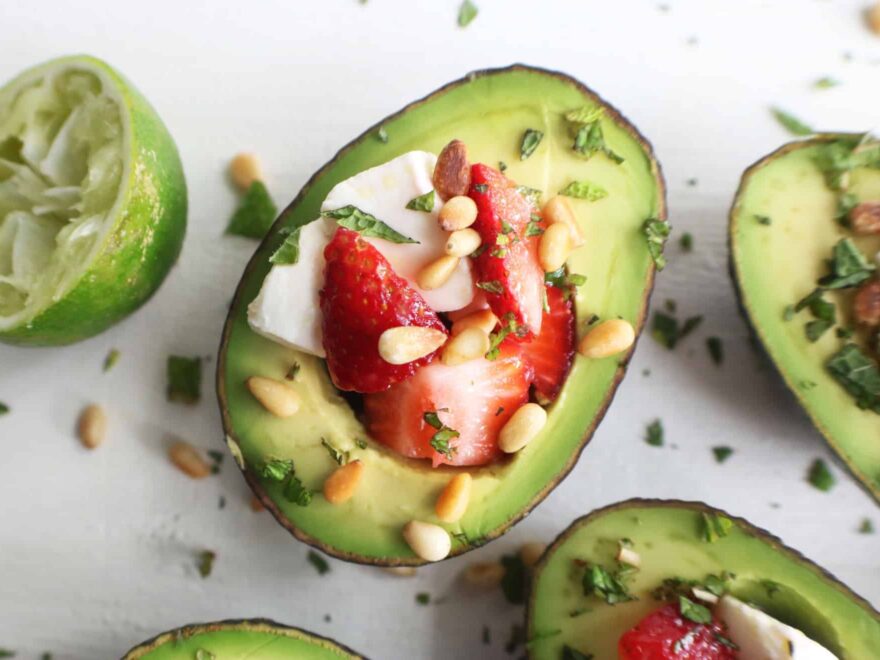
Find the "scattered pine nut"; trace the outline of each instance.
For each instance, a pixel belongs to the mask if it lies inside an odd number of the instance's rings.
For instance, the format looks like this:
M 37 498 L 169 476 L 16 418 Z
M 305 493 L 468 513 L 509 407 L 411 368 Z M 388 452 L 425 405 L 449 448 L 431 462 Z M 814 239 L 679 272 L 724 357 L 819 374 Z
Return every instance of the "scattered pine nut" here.
M 180 441 L 176 441 L 169 449 L 169 456 L 172 462 L 176 467 L 189 476 L 194 479 L 199 479 L 207 477 L 211 474 L 211 468 L 209 464 L 195 448 L 186 442 Z
M 532 441 L 544 426 L 547 420 L 547 413 L 542 407 L 535 403 L 526 403 L 517 410 L 504 425 L 499 434 L 499 448 L 506 453 L 514 453 L 519 451 Z
M 571 231 L 566 223 L 551 223 L 539 238 L 539 262 L 545 272 L 554 272 L 564 265 L 571 251 Z
M 400 326 L 385 330 L 380 336 L 378 343 L 378 351 L 383 360 L 394 365 L 400 365 L 415 361 L 432 353 L 441 347 L 446 342 L 447 336 L 445 332 L 434 328 L 418 326 Z
M 525 567 L 530 568 L 534 566 L 545 552 L 547 545 L 539 542 L 530 542 L 525 544 L 520 548 L 519 555 Z
M 293 415 L 298 411 L 300 404 L 300 398 L 296 391 L 282 381 L 260 376 L 254 376 L 246 379 L 246 386 L 253 396 L 262 404 L 264 408 L 277 417 L 285 418 Z
M 349 500 L 354 494 L 362 478 L 364 469 L 364 464 L 359 460 L 355 460 L 337 468 L 325 481 L 323 487 L 323 493 L 326 500 L 332 504 L 341 504 Z
M 589 358 L 606 358 L 623 352 L 632 345 L 635 339 L 635 332 L 633 327 L 628 321 L 621 319 L 611 319 L 600 323 L 590 329 L 580 342 L 579 353 Z
M 446 343 L 441 358 L 443 364 L 453 366 L 483 357 L 490 349 L 490 339 L 488 334 L 478 327 L 471 327 L 463 330 Z
M 438 219 L 441 227 L 446 231 L 452 232 L 464 229 L 470 227 L 476 220 L 478 213 L 476 203 L 469 197 L 465 195 L 460 195 L 451 198 L 442 206 L 438 214 Z
M 233 182 L 240 191 L 245 192 L 248 190 L 254 181 L 263 181 L 263 176 L 261 164 L 255 155 L 250 153 L 238 153 L 232 160 L 229 167 L 229 171 Z
M 569 201 L 565 196 L 557 195 L 548 200 L 544 206 L 542 212 L 543 217 L 549 224 L 560 223 L 567 225 L 571 232 L 571 242 L 574 247 L 578 247 L 584 244 L 585 240 L 582 230 L 578 224 L 573 210 Z
M 459 521 L 466 511 L 469 503 L 472 485 L 472 476 L 468 473 L 460 473 L 449 481 L 439 496 L 435 505 L 436 516 L 443 522 L 452 523 Z
M 426 561 L 438 561 L 447 557 L 451 549 L 451 539 L 447 531 L 443 528 L 434 524 L 413 520 L 406 524 L 403 529 L 403 537 L 416 555 Z
M 261 512 L 265 510 L 265 506 L 263 504 L 261 499 L 255 495 L 250 498 L 249 505 L 252 511 L 257 512 Z
M 466 228 L 451 232 L 445 245 L 445 253 L 450 256 L 463 258 L 468 256 L 480 247 L 482 240 L 479 233 L 475 230 L 471 228 Z
M 78 420 L 77 431 L 79 439 L 86 448 L 91 449 L 95 449 L 103 443 L 106 437 L 107 419 L 106 414 L 102 408 L 96 404 L 92 404 L 83 409 Z
M 639 568 L 641 565 L 641 558 L 639 554 L 629 548 L 620 545 L 616 557 L 617 561 L 632 567 Z
M 483 330 L 487 334 L 491 333 L 499 323 L 497 316 L 489 309 L 484 309 L 472 313 L 454 322 L 451 331 L 452 336 L 456 336 L 464 330 L 471 327 L 477 327 Z
M 476 562 L 468 566 L 463 573 L 464 581 L 469 585 L 483 589 L 490 590 L 499 586 L 505 574 L 505 569 L 503 565 L 498 562 Z
M 448 255 L 444 255 L 424 267 L 418 274 L 416 279 L 419 287 L 424 290 L 431 290 L 439 288 L 449 280 L 459 263 L 459 258 Z
M 872 32 L 880 36 L 880 2 L 876 2 L 873 6 L 867 9 L 866 14 L 868 25 Z
M 400 577 L 414 577 L 417 573 L 417 568 L 410 566 L 391 566 L 389 567 L 384 567 L 384 570 L 388 573 Z
M 714 594 L 705 590 L 701 589 L 697 587 L 692 587 L 692 593 L 696 599 L 715 605 L 720 599 Z

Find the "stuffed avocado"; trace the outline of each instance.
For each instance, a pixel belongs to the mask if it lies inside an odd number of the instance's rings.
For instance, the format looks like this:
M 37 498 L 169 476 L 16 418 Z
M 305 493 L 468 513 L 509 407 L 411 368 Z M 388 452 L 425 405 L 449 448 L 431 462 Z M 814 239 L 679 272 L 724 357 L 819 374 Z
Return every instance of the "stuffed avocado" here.
M 550 546 L 536 567 L 528 607 L 527 635 L 532 659 L 591 658 L 598 660 L 646 658 L 690 658 L 694 660 L 767 658 L 860 660 L 875 657 L 880 644 L 880 614 L 836 579 L 765 531 L 702 503 L 636 499 L 612 505 L 577 520 Z
M 296 628 L 282 625 L 266 619 L 232 620 L 213 623 L 190 625 L 163 633 L 130 650 L 124 655 L 123 660 L 147 659 L 152 660 L 221 660 L 226 658 L 245 657 L 255 660 L 279 660 L 289 658 L 300 658 L 304 660 L 358 660 L 362 656 L 331 640 Z
M 542 499 L 571 468 L 610 402 L 641 326 L 667 228 L 663 182 L 649 146 L 626 120 L 580 83 L 564 75 L 522 66 L 470 74 L 396 113 L 343 148 L 306 186 L 281 216 L 245 270 L 225 326 L 218 364 L 218 390 L 228 444 L 253 489 L 291 533 L 335 556 L 373 564 L 417 564 L 465 551 L 501 534 Z M 478 359 L 452 360 L 451 347 L 462 347 L 466 339 L 478 347 Z M 563 235 L 568 248 L 560 263 L 545 237 Z M 476 241 L 457 258 L 453 237 Z M 591 337 L 581 352 L 594 358 L 572 358 L 577 339 Z M 387 339 L 396 333 L 412 339 L 406 351 Z M 563 229 L 548 220 L 566 213 L 573 221 Z M 525 441 L 512 427 L 535 431 Z
M 880 498 L 880 372 L 877 365 L 880 312 L 880 285 L 876 277 L 875 256 L 880 246 L 880 143 L 864 136 L 826 135 L 786 145 L 750 167 L 744 175 L 730 215 L 731 266 L 743 309 L 754 330 L 788 385 L 830 445 L 875 498 Z

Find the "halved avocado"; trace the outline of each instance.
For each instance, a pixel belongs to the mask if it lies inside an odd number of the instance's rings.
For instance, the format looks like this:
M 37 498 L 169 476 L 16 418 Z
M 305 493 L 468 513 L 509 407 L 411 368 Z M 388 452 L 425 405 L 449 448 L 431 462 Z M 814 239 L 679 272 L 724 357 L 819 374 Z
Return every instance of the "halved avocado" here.
M 805 334 L 805 324 L 813 318 L 806 310 L 786 320 L 786 308 L 797 303 L 817 287 L 817 280 L 827 272 L 827 262 L 837 241 L 849 237 L 870 260 L 880 247 L 880 237 L 858 237 L 834 218 L 838 215 L 841 192 L 830 188 L 816 159 L 830 154 L 827 150 L 858 143 L 858 136 L 830 134 L 786 145 L 752 165 L 744 174 L 730 214 L 731 268 L 745 315 L 788 386 L 832 448 L 873 497 L 880 500 L 880 414 L 858 407 L 855 399 L 827 372 L 827 360 L 851 340 L 865 348 L 869 337 L 858 331 L 850 340 L 838 337 L 834 328 L 812 343 Z M 880 199 L 880 169 L 860 168 L 850 174 L 847 191 L 862 200 Z M 839 328 L 851 328 L 852 289 L 826 292 L 825 299 L 835 304 Z
M 149 660 L 222 660 L 228 658 L 251 658 L 255 660 L 279 660 L 293 658 L 305 660 L 362 660 L 363 656 L 327 638 L 265 619 L 229 620 L 212 623 L 189 625 L 163 633 L 130 650 L 123 656 L 122 660 L 135 660 L 143 658 Z
M 605 507 L 577 520 L 550 545 L 536 566 L 527 611 L 527 630 L 530 659 L 560 660 L 564 646 L 600 660 L 616 660 L 619 638 L 649 613 L 663 605 L 650 594 L 668 578 L 703 582 L 708 574 L 718 576 L 726 571 L 735 575 L 726 581 L 726 591 L 739 599 L 754 604 L 772 616 L 795 627 L 837 655 L 842 660 L 858 660 L 875 657 L 880 645 L 880 614 L 841 582 L 769 533 L 727 513 L 698 502 L 634 499 Z M 586 562 L 612 569 L 621 539 L 630 539 L 632 550 L 640 556 L 641 567 L 624 577 L 630 593 L 638 600 L 609 605 L 595 596 L 585 596 L 582 581 Z M 723 516 L 732 523 L 727 533 L 711 543 L 705 537 L 705 517 Z
M 575 298 L 579 333 L 590 316 L 628 319 L 638 331 L 642 327 L 655 270 L 642 229 L 647 218 L 665 219 L 665 192 L 661 174 L 650 147 L 629 122 L 584 85 L 563 74 L 517 65 L 508 68 L 472 73 L 393 114 L 355 139 L 314 175 L 280 217 L 244 272 L 226 323 L 219 354 L 217 384 L 227 442 L 251 486 L 280 523 L 300 539 L 338 558 L 380 565 L 422 564 L 401 537 L 401 528 L 412 519 L 435 522 L 434 501 L 456 469 L 432 469 L 427 463 L 403 458 L 370 441 L 355 411 L 332 385 L 323 362 L 267 340 L 249 329 L 245 308 L 254 299 L 269 268 L 268 259 L 290 229 L 313 220 L 329 190 L 338 182 L 416 148 L 437 153 L 454 137 L 467 143 L 471 162 L 507 163 L 507 175 L 518 183 L 554 194 L 573 180 L 588 180 L 604 186 L 609 196 L 597 202 L 572 199 L 588 243 L 569 258 L 570 269 L 589 278 Z M 512 460 L 473 470 L 473 489 L 468 511 L 459 524 L 445 526 L 454 535 L 453 556 L 500 535 L 539 503 L 572 468 L 603 415 L 625 371 L 631 351 L 615 358 L 591 361 L 577 358 L 562 392 L 549 411 L 549 420 L 542 433 Z M 271 457 L 294 459 L 296 474 L 308 488 L 317 490 L 336 466 L 321 439 L 365 463 L 364 477 L 355 496 L 343 505 L 331 506 L 319 494 L 305 508 L 285 499 L 282 487 L 261 477 L 260 468 Z M 301 367 L 293 386 L 303 398 L 302 410 L 287 420 L 271 416 L 246 390 L 245 379 L 256 374 L 282 379 L 294 362 Z M 608 146 L 625 159 L 620 165 L 600 154 L 587 160 L 574 151 L 565 112 L 585 107 L 605 109 L 601 124 Z M 529 159 L 520 159 L 520 143 L 525 129 L 543 130 L 544 139 Z M 376 137 L 379 126 L 387 132 L 387 144 Z

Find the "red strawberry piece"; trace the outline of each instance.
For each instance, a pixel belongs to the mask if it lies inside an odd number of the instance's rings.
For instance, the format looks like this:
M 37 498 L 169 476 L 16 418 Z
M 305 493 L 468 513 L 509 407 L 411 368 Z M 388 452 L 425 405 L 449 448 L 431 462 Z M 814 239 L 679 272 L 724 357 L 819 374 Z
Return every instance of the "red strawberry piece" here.
M 531 375 L 530 370 L 514 346 L 503 349 L 498 358 L 492 361 L 482 358 L 453 366 L 448 366 L 436 361 L 420 369 L 410 378 L 385 391 L 364 396 L 366 425 L 371 437 L 404 456 L 414 458 L 431 458 L 435 467 L 440 464 L 459 465 L 483 465 L 499 457 L 498 433 L 513 413 L 527 401 Z M 458 437 L 448 437 L 449 453 L 440 453 L 430 443 L 440 429 L 435 428 L 438 419 L 443 428 L 458 432 Z M 425 413 L 436 412 L 435 427 L 425 419 Z
M 376 248 L 365 241 L 356 232 L 340 227 L 324 250 L 325 261 L 324 286 L 320 294 L 323 340 L 329 372 L 336 388 L 364 393 L 379 392 L 409 377 L 435 357 L 436 352 L 413 362 L 393 366 L 382 359 L 378 351 L 379 336 L 388 328 L 403 326 L 422 326 L 447 331 L 438 316 L 426 303 L 420 294 L 403 279 L 394 273 L 389 263 Z
M 535 374 L 533 383 L 537 400 L 543 404 L 551 402 L 556 398 L 570 369 L 575 351 L 575 323 L 572 302 L 566 299 L 563 291 L 556 287 L 547 287 L 547 298 L 549 310 L 544 312 L 540 334 L 530 342 L 521 344 L 520 350 Z
M 620 660 L 734 660 L 737 656 L 735 650 L 725 635 L 724 627 L 719 621 L 715 620 L 708 624 L 699 624 L 682 617 L 678 605 L 670 604 L 650 614 L 620 638 L 618 651 Z
M 518 325 L 529 330 L 517 336 L 527 340 L 541 331 L 544 288 L 544 274 L 538 260 L 538 236 L 527 236 L 528 226 L 537 210 L 529 199 L 517 189 L 517 185 L 495 169 L 483 164 L 472 165 L 469 196 L 477 203 L 478 215 L 473 227 L 480 235 L 485 249 L 475 258 L 478 286 L 483 289 L 491 309 L 502 320 L 511 314 Z

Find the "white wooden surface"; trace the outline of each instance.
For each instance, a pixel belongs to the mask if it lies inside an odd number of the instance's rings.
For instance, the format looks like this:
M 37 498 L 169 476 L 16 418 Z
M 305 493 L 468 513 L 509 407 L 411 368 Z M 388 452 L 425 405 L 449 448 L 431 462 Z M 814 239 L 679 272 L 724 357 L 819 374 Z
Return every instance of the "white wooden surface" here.
M 589 509 L 634 495 L 704 499 L 769 528 L 880 606 L 879 537 L 854 533 L 863 516 L 880 523 L 877 506 L 835 465 L 838 483 L 830 495 L 814 490 L 803 480 L 809 463 L 829 452 L 773 372 L 762 366 L 749 346 L 727 274 L 726 213 L 741 170 L 788 138 L 768 115 L 768 104 L 781 104 L 822 129 L 863 130 L 877 125 L 880 42 L 861 22 L 862 0 L 647 1 L 477 0 L 481 14 L 467 30 L 456 28 L 457 1 L 354 0 L 233 2 L 0 1 L 0 80 L 44 59 L 73 52 L 90 52 L 118 66 L 149 97 L 173 132 L 184 160 L 190 191 L 190 227 L 180 262 L 154 300 L 134 316 L 98 338 L 65 349 L 0 348 L 0 399 L 13 408 L 0 424 L 0 644 L 29 659 L 51 650 L 57 660 L 115 658 L 141 639 L 186 622 L 259 614 L 329 634 L 375 658 L 508 657 L 502 648 L 511 625 L 522 613 L 495 594 L 476 595 L 462 588 L 456 576 L 471 560 L 492 558 L 528 539 L 548 539 Z M 696 237 L 693 255 L 670 246 L 671 265 L 659 278 L 654 305 L 674 297 L 682 314 L 706 314 L 702 328 L 671 353 L 645 338 L 608 416 L 574 472 L 532 515 L 502 540 L 408 580 L 334 561 L 331 573 L 320 578 L 305 560 L 306 550 L 264 514 L 251 513 L 244 481 L 228 463 L 219 477 L 195 483 L 168 467 L 163 448 L 171 434 L 212 449 L 223 445 L 209 364 L 203 401 L 195 410 L 166 403 L 163 366 L 168 353 L 213 356 L 230 296 L 255 243 L 221 235 L 235 200 L 222 175 L 229 156 L 244 148 L 261 154 L 277 201 L 285 203 L 336 149 L 376 120 L 469 70 L 517 61 L 561 69 L 585 81 L 629 116 L 654 143 L 669 184 L 671 223 Z M 110 440 L 99 451 L 87 453 L 72 436 L 79 408 L 95 400 L 110 413 Z M 644 426 L 657 416 L 665 422 L 668 446 L 658 450 L 643 444 Z M 203 581 L 196 572 L 193 554 L 206 547 L 219 553 L 213 576 Z M 723 337 L 727 358 L 721 369 L 710 364 L 703 342 L 709 333 Z M 716 465 L 708 447 L 728 443 L 737 451 L 724 466 Z M 123 353 L 112 373 L 101 374 L 102 359 L 112 346 Z M 827 74 L 844 82 L 833 90 L 815 91 L 811 82 Z M 421 590 L 442 601 L 423 608 L 413 601 Z M 483 623 L 492 629 L 492 646 L 480 643 Z

